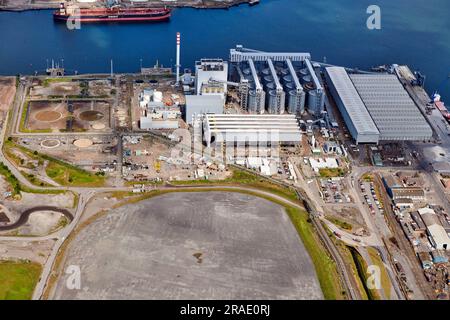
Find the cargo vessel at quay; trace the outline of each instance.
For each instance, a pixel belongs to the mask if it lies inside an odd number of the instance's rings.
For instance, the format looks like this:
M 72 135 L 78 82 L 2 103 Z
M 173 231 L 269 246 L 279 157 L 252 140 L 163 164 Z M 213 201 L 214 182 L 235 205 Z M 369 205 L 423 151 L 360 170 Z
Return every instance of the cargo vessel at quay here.
M 60 8 L 53 13 L 53 16 L 56 21 L 66 21 L 70 20 L 82 22 L 137 22 L 141 21 L 154 22 L 165 21 L 171 18 L 171 8 L 124 8 L 120 6 L 86 9 L 81 9 L 77 7 L 70 6 L 66 7 L 62 2 Z

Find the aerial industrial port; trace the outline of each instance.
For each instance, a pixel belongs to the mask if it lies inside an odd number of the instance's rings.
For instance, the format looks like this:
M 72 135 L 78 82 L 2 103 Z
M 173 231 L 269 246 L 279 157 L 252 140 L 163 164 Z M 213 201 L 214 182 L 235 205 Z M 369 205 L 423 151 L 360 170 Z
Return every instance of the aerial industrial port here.
M 449 300 L 450 214 L 450 122 L 447 109 L 438 92 L 427 93 L 423 86 L 423 75 L 407 65 L 387 65 L 367 71 L 324 63 L 308 52 L 270 52 L 239 45 L 229 49 L 229 59 L 201 57 L 194 63 L 181 61 L 182 33 L 173 34 L 175 68 L 142 65 L 138 73 L 114 73 L 113 63 L 108 74 L 71 74 L 57 61 L 51 61 L 45 73 L 0 78 L 0 259 L 6 261 L 0 266 L 20 264 L 33 270 L 34 277 L 24 290 L 10 289 L 0 290 L 0 299 L 226 299 Z M 76 268 L 82 276 L 81 287 L 66 284 Z M 369 285 L 369 268 L 376 273 L 375 285 Z M 17 1 L 16 9 L 29 6 L 29 1 Z M 39 5 L 53 5 L 53 1 L 39 1 Z M 0 1 L 4 9 L 12 1 Z M 193 69 L 181 67 L 192 63 Z

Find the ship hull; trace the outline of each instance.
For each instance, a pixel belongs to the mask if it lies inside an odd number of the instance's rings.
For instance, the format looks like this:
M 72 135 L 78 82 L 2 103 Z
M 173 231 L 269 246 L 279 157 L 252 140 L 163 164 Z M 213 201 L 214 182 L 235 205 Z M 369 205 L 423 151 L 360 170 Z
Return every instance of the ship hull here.
M 62 14 L 58 11 L 54 12 L 53 16 L 55 21 L 60 21 L 65 22 L 69 20 L 87 23 L 104 22 L 160 22 L 169 20 L 171 16 L 171 11 L 169 10 L 162 11 L 157 13 L 151 12 L 146 13 L 141 11 L 137 12 L 118 11 L 108 11 L 90 10 L 85 12 L 81 12 L 76 15 Z

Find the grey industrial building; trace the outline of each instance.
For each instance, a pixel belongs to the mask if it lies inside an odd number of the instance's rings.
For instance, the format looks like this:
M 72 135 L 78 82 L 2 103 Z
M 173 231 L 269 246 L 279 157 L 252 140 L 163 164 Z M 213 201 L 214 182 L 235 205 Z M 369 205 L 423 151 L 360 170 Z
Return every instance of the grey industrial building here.
M 186 103 L 184 112 L 185 120 L 188 124 L 192 124 L 194 117 L 203 114 L 212 113 L 216 113 L 220 114 L 224 112 L 224 98 L 220 95 L 186 95 Z
M 247 144 L 264 144 L 268 143 L 280 145 L 290 145 L 300 143 L 302 136 L 300 126 L 295 115 L 266 115 L 222 114 L 206 114 L 204 120 L 203 125 L 204 139 L 208 147 L 214 142 L 218 143 Z
M 329 86 L 329 90 L 335 101 L 352 136 L 355 139 L 356 143 L 378 143 L 379 139 L 380 133 L 365 106 L 361 98 L 355 88 L 345 69 L 340 67 L 327 67 L 325 75 L 326 79 Z
M 339 109 L 350 132 L 356 143 L 377 143 L 381 141 L 418 141 L 432 139 L 432 130 L 428 123 L 395 75 L 387 74 L 348 74 L 343 67 L 327 67 L 325 76 L 331 93 Z
M 422 114 L 402 85 L 395 74 L 350 74 L 350 78 L 354 85 L 377 127 L 380 132 L 380 141 L 406 141 L 410 140 L 415 141 L 426 140 L 431 139 L 433 133 L 431 128 Z
M 324 109 L 325 95 L 321 82 L 317 74 L 318 66 L 311 62 L 311 55 L 307 53 L 266 52 L 245 48 L 239 45 L 230 50 L 231 78 L 239 88 L 241 107 L 250 113 L 263 114 L 263 113 L 276 114 L 286 113 L 300 115 L 307 111 L 315 117 L 321 116 Z

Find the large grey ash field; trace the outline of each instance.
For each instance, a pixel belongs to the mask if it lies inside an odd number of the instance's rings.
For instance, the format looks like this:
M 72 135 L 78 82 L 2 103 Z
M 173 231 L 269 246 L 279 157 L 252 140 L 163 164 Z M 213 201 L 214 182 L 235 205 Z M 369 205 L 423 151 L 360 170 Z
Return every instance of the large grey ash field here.
M 81 270 L 81 290 L 71 290 L 66 287 L 67 275 L 60 278 L 52 299 L 292 299 L 324 299 L 310 258 L 283 207 L 257 197 L 236 193 L 210 192 L 205 193 L 173 193 L 160 196 L 116 209 L 91 224 L 82 231 L 68 249 L 65 267 L 72 265 L 79 266 Z

